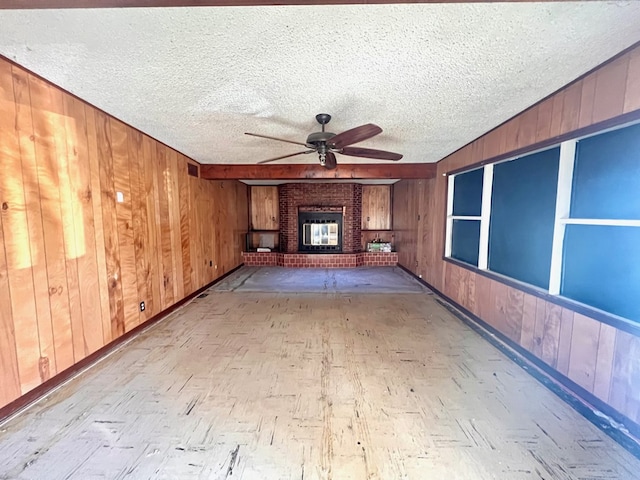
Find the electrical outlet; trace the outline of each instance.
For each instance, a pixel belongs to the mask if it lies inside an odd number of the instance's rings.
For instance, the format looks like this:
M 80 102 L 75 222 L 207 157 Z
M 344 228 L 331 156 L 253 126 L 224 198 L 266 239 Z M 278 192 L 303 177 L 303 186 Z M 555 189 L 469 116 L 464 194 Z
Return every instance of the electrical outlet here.
M 141 302 L 140 303 L 140 312 L 145 311 L 145 302 L 143 301 Z

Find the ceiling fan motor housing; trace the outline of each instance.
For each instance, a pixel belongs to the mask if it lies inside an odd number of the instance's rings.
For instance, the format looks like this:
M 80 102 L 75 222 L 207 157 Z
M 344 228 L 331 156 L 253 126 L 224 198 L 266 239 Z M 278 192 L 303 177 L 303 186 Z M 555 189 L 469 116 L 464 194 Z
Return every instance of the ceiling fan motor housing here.
M 336 135 L 335 133 L 327 132 L 314 132 L 316 133 L 311 133 L 308 137 L 306 141 L 307 145 L 311 146 L 312 148 L 322 144 L 327 144 L 325 143 Z

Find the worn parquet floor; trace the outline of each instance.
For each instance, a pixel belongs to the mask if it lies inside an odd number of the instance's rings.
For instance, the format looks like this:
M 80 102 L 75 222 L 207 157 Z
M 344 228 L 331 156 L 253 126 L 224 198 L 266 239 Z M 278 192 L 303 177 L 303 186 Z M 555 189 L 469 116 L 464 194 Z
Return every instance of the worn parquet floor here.
M 639 479 L 640 462 L 439 305 L 430 293 L 415 284 L 397 287 L 407 279 L 398 269 L 371 270 L 368 283 L 331 270 L 274 270 L 260 289 L 257 279 L 269 272 L 244 269 L 134 339 L 124 347 L 35 406 L 0 427 L 0 479 L 299 479 L 506 479 Z M 308 288 L 303 294 L 278 290 L 278 274 Z M 367 293 L 367 285 L 396 280 L 394 288 Z

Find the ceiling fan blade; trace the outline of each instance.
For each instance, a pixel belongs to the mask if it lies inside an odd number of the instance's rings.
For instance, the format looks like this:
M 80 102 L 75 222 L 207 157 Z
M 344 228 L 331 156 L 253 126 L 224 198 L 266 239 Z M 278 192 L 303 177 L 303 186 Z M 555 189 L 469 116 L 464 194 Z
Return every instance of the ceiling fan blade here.
M 245 132 L 246 136 L 247 135 L 273 140 L 290 143 L 298 145 L 307 146 L 307 144 L 299 142 L 269 136 L 258 134 Z
M 336 135 L 326 142 L 332 148 L 340 149 L 340 148 L 366 140 L 375 136 L 381 133 L 382 129 L 376 125 L 372 124 L 364 124 L 366 125 L 359 126 Z
M 337 163 L 335 154 L 331 152 L 327 152 L 326 154 L 325 163 L 325 168 L 331 170 L 335 169 L 337 167 Z
M 306 150 L 308 151 L 304 151 L 286 155 L 268 159 L 257 162 L 257 164 L 262 164 L 278 160 L 295 156 L 315 152 L 315 150 Z
M 339 153 L 350 156 L 369 158 L 381 160 L 388 160 L 397 161 L 403 158 L 402 154 L 380 150 L 364 148 L 352 147 L 344 147 Z

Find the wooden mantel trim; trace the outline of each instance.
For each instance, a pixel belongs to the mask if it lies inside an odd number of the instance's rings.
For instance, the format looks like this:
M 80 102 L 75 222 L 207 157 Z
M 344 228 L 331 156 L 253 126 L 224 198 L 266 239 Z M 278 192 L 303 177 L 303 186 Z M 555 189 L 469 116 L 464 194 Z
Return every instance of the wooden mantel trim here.
M 301 164 L 267 165 L 248 164 L 236 165 L 229 164 L 201 165 L 200 170 L 201 178 L 214 180 L 232 179 L 236 180 L 273 179 L 285 180 L 306 179 L 426 179 L 436 177 L 436 163 L 414 163 L 412 164 L 339 164 L 336 169 L 330 170 L 315 164 Z
M 89 8 L 114 8 L 137 7 L 187 7 L 210 6 L 261 6 L 284 5 L 329 5 L 362 4 L 437 3 L 484 3 L 494 1 L 521 3 L 534 0 L 5 0 L 0 3 L 0 9 L 32 9 Z M 568 1 L 570 0 L 536 0 L 549 2 Z

